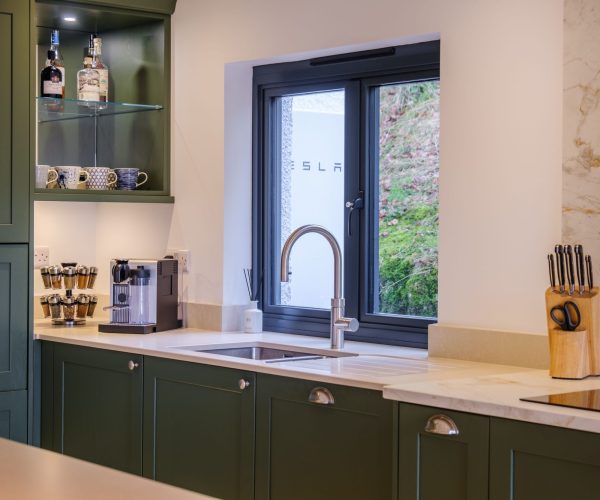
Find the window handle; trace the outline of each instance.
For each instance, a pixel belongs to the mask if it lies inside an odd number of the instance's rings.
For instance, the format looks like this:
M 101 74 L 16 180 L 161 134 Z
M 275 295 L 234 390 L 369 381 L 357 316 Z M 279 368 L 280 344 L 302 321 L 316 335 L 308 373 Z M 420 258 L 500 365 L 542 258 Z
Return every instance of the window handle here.
M 354 210 L 358 210 L 364 208 L 364 199 L 363 201 L 364 192 L 361 191 L 358 196 L 354 201 L 347 201 L 344 206 L 349 209 L 347 221 L 347 233 L 348 237 L 352 236 L 352 228 L 351 224 L 352 220 L 352 217 Z

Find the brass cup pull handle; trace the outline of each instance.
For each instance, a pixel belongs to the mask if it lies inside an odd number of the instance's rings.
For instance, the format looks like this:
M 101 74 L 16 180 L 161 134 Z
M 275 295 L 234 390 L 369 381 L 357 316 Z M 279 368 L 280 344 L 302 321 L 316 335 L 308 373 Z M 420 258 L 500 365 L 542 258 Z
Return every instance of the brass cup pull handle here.
M 139 364 L 131 360 L 128 363 L 128 369 L 131 371 L 135 370 L 139 365 Z
M 314 387 L 311 391 L 307 400 L 312 403 L 326 405 L 331 405 L 335 404 L 335 400 L 332 393 L 327 389 L 323 387 Z
M 445 415 L 441 414 L 437 414 L 432 416 L 428 419 L 424 430 L 429 433 L 441 435 L 453 436 L 459 435 L 459 430 L 455 422 L 449 417 Z
M 240 379 L 238 382 L 238 387 L 239 385 L 240 390 L 243 390 L 251 385 L 249 381 L 244 379 Z

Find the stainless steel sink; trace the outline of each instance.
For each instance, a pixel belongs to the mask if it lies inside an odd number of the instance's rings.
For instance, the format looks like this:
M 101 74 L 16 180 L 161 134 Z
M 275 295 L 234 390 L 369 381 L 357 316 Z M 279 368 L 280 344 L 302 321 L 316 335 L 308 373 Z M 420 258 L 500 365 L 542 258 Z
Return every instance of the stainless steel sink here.
M 357 356 L 353 353 L 313 350 L 296 350 L 296 348 L 291 346 L 282 346 L 259 343 L 247 343 L 243 344 L 233 344 L 217 346 L 190 346 L 174 347 L 172 348 L 190 351 L 255 360 L 259 360 L 268 363 L 280 362 L 298 360 L 306 360 L 339 357 Z

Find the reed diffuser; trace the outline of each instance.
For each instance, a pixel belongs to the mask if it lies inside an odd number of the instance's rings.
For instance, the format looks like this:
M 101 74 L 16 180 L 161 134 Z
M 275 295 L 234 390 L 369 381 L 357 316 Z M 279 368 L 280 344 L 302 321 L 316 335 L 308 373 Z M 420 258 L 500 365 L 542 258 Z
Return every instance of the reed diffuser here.
M 261 276 L 254 288 L 253 269 L 244 268 L 243 271 L 249 297 L 249 307 L 244 311 L 243 318 L 243 331 L 247 333 L 261 333 L 263 325 L 263 312 L 258 307 L 258 296 L 260 292 L 263 277 Z

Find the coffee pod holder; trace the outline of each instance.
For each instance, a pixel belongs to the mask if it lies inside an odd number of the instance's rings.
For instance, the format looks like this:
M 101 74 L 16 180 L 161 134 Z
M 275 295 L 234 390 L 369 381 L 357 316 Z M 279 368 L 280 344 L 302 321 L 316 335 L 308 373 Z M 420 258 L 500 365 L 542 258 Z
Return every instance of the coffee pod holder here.
M 41 268 L 42 281 L 45 289 L 54 290 L 54 294 L 44 296 L 40 298 L 44 319 L 51 319 L 52 325 L 73 327 L 78 326 L 85 326 L 87 318 L 93 318 L 97 302 L 97 297 L 88 295 L 80 292 L 76 298 L 73 294 L 73 290 L 93 290 L 98 272 L 96 267 L 79 266 L 75 263 L 62 263 L 61 266 L 56 265 Z M 57 292 L 65 290 L 65 294 L 63 297 Z
M 567 379 L 582 379 L 589 376 L 600 374 L 600 290 L 597 286 L 580 294 L 576 290 L 574 294 L 560 293 L 555 289 L 551 288 L 547 289 L 545 294 L 550 356 L 550 376 L 554 378 Z M 579 309 L 581 317 L 580 325 L 573 331 L 562 330 L 552 319 L 550 314 L 553 307 L 562 305 L 568 301 L 575 303 Z

